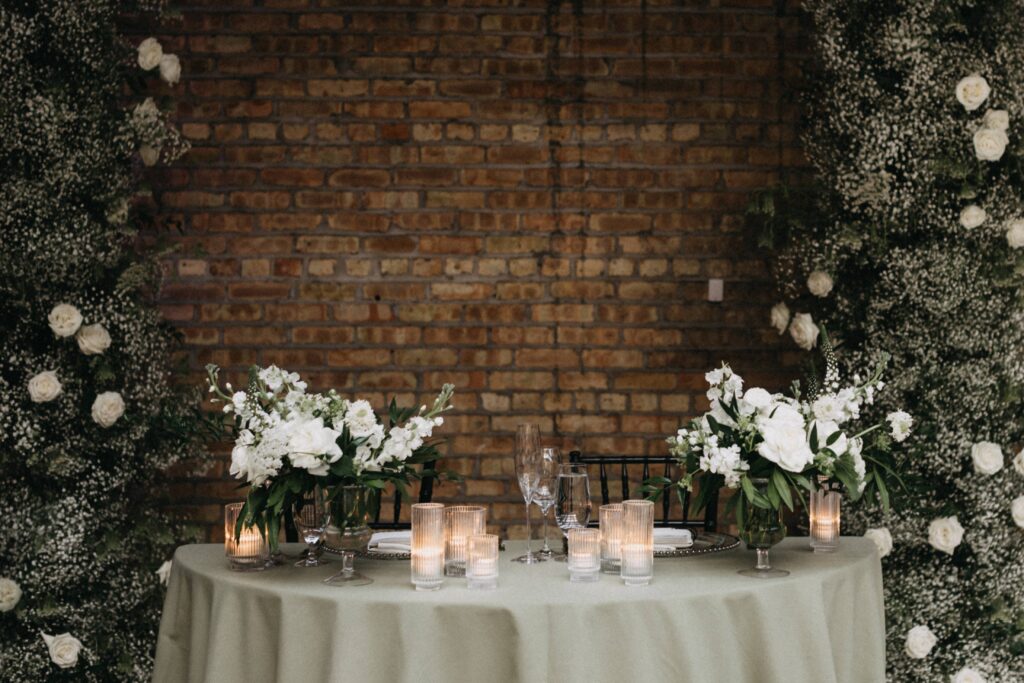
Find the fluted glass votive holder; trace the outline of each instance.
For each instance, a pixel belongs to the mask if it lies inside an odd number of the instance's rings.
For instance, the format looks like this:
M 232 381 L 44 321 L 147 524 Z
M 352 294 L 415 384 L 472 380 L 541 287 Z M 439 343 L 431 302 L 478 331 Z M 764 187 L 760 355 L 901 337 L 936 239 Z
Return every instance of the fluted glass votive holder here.
M 601 539 L 601 573 L 619 574 L 621 569 L 621 553 L 623 509 L 620 503 L 602 505 L 599 509 L 599 524 Z
M 481 506 L 457 505 L 444 508 L 445 522 L 445 561 L 444 572 L 446 576 L 455 577 L 462 577 L 466 575 L 468 537 L 473 535 L 482 534 L 486 531 L 486 509 Z
M 570 581 L 574 583 L 598 581 L 601 564 L 600 554 L 601 540 L 601 533 L 598 529 L 588 528 L 569 528 L 567 535 L 568 548 L 567 561 L 570 577 Z
M 837 548 L 839 543 L 840 529 L 841 496 L 839 491 L 822 487 L 811 494 L 809 504 L 810 544 L 815 552 L 834 552 Z
M 652 580 L 654 559 L 653 540 L 654 505 L 652 501 L 644 500 L 628 500 L 623 502 L 623 532 L 621 550 L 621 576 L 626 586 L 647 586 Z
M 240 535 L 236 540 L 235 535 L 236 525 L 245 503 L 233 503 L 225 506 L 224 511 L 224 536 L 225 554 L 228 559 L 230 569 L 236 571 L 262 571 L 267 567 L 269 559 L 269 547 L 265 538 L 257 527 L 242 528 Z
M 418 503 L 411 506 L 411 580 L 417 590 L 437 590 L 442 586 L 444 575 L 444 552 L 445 548 L 444 521 L 444 505 L 437 503 Z
M 467 587 L 471 589 L 493 589 L 497 587 L 498 575 L 499 539 L 497 535 L 489 534 L 476 534 L 467 537 L 467 562 L 465 570 L 465 575 L 467 579 Z

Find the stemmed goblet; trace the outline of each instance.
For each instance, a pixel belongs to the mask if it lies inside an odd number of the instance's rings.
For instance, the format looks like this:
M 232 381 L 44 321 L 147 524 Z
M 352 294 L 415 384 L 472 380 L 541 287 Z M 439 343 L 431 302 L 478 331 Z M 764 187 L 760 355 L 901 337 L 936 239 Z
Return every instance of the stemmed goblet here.
M 518 483 L 525 502 L 526 511 L 527 553 L 513 560 L 517 562 L 532 564 L 544 560 L 530 550 L 531 529 L 530 524 L 530 512 L 532 499 L 540 481 L 542 465 L 542 454 L 540 446 L 539 432 L 537 426 L 533 424 L 523 424 L 518 426 L 515 441 L 515 450 L 514 454 L 515 468 Z
M 578 463 L 562 463 L 559 468 L 555 493 L 555 520 L 567 539 L 568 530 L 572 528 L 584 528 L 588 525 L 591 511 L 591 504 L 588 473 L 584 464 Z M 555 558 L 560 561 L 565 561 L 565 555 Z
M 330 516 L 329 508 L 326 502 L 326 495 L 323 489 L 317 485 L 313 490 L 297 500 L 293 507 L 293 516 L 296 527 L 308 548 L 305 557 L 294 564 L 298 567 L 317 567 L 328 563 L 320 558 L 319 545 L 323 538 Z
M 533 501 L 542 510 L 543 526 L 543 548 L 536 554 L 543 559 L 561 559 L 560 555 L 553 552 L 548 543 L 548 514 L 555 502 L 555 494 L 558 478 L 559 467 L 561 463 L 560 452 L 558 448 L 550 447 L 544 447 L 542 451 L 541 471 L 538 485 L 532 497 Z

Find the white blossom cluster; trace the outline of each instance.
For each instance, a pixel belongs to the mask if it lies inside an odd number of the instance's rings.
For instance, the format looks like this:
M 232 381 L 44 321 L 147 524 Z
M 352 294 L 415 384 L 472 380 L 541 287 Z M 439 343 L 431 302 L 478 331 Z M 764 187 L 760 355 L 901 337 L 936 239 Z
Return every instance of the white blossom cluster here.
M 893 494 L 898 509 L 886 515 L 867 505 L 844 514 L 844 528 L 867 530 L 884 555 L 889 677 L 899 683 L 1024 681 L 1024 501 L 1024 467 L 1015 467 L 1024 441 L 1024 180 L 1019 171 L 1024 154 L 1024 7 L 1020 3 L 929 0 L 887 3 L 884 12 L 871 0 L 807 0 L 820 70 L 806 98 L 808 127 L 803 142 L 821 185 L 808 215 L 789 221 L 776 266 L 784 302 L 771 311 L 771 323 L 781 334 L 792 327 L 791 307 L 826 323 L 842 340 L 844 363 L 854 366 L 884 350 L 892 354 L 893 381 L 869 414 L 879 416 L 905 405 L 918 422 L 905 465 L 909 489 Z M 814 348 L 798 328 L 792 337 L 802 348 Z
M 185 148 L 162 112 L 150 113 L 145 126 L 133 119 L 134 96 L 127 83 L 141 72 L 131 57 L 137 49 L 120 35 L 118 24 L 141 10 L 156 9 L 156 2 L 51 0 L 45 3 L 16 3 L 0 9 L 0 140 L 5 152 L 0 157 L 0 321 L 0 519 L 0 680 L 149 681 L 163 592 L 158 571 L 174 547 L 191 536 L 158 512 L 162 472 L 171 465 L 200 454 L 201 424 L 197 397 L 174 386 L 171 371 L 177 339 L 150 302 L 158 271 L 153 260 L 139 255 L 134 244 L 140 225 L 133 206 L 139 187 L 140 147 L 159 140 L 165 161 L 175 158 Z

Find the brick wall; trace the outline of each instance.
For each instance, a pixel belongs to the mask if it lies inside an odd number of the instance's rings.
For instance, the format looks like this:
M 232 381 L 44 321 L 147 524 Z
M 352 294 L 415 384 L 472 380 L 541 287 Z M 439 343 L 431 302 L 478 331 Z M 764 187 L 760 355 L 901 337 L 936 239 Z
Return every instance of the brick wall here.
M 182 251 L 169 262 L 163 309 L 185 334 L 197 382 L 207 361 L 241 372 L 249 363 L 276 364 L 307 374 L 314 390 L 331 386 L 375 400 L 425 401 L 445 381 L 457 384 L 456 408 L 443 429 L 451 439 L 445 464 L 467 478 L 439 488 L 438 499 L 486 501 L 496 525 L 521 534 L 522 502 L 510 476 L 512 433 L 518 422 L 536 421 L 552 443 L 604 454 L 663 453 L 679 421 L 704 407 L 702 373 L 725 358 L 753 381 L 784 384 L 777 367 L 791 360 L 765 321 L 772 295 L 765 265 L 744 233 L 743 212 L 751 191 L 774 183 L 784 168 L 803 163 L 795 142 L 796 110 L 785 98 L 784 73 L 794 74 L 795 8 L 778 14 L 773 2 L 509 2 L 333 2 L 329 0 L 191 0 L 163 39 L 184 61 L 178 120 L 194 149 L 156 182 L 165 218 L 183 226 Z M 189 515 L 216 530 L 222 500 L 239 498 L 222 459 L 204 478 L 181 480 L 174 491 Z M 707 302 L 708 278 L 725 279 L 725 302 Z

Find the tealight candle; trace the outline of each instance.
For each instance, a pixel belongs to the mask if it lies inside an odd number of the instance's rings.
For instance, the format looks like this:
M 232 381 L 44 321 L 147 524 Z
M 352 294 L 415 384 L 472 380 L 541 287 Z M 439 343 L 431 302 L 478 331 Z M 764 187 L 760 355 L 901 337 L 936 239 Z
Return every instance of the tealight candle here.
M 648 585 L 653 577 L 653 562 L 654 558 L 653 539 L 654 505 L 652 501 L 644 500 L 628 500 L 623 502 L 623 531 L 621 549 L 621 576 L 627 586 L 639 586 Z
M 445 575 L 458 577 L 465 576 L 467 559 L 467 538 L 472 535 L 483 534 L 486 529 L 486 509 L 480 506 L 458 505 L 449 507 L 444 509 L 445 525 Z
M 498 536 L 491 534 L 476 534 L 468 537 L 467 542 L 468 552 L 466 570 L 467 586 L 472 589 L 492 589 L 497 587 L 499 542 Z
M 593 582 L 598 580 L 601 566 L 600 556 L 601 534 L 599 530 L 590 528 L 570 528 L 567 533 L 568 547 L 567 561 L 571 582 Z
M 839 492 L 823 486 L 811 494 L 808 513 L 810 525 L 810 544 L 815 552 L 834 552 L 838 546 L 840 530 L 840 505 L 841 497 Z
M 238 538 L 235 537 L 235 527 L 245 503 L 233 503 L 225 506 L 224 511 L 225 518 L 224 535 L 225 553 L 229 562 L 229 568 L 235 571 L 260 571 L 266 568 L 269 557 L 269 549 L 265 538 L 256 527 L 246 527 L 242 529 Z
M 601 572 L 606 573 L 620 574 L 622 525 L 623 508 L 621 504 L 606 504 L 599 507 L 599 523 L 601 538 Z
M 444 570 L 444 505 L 437 503 L 418 503 L 411 506 L 411 580 L 417 590 L 438 590 L 443 582 Z

